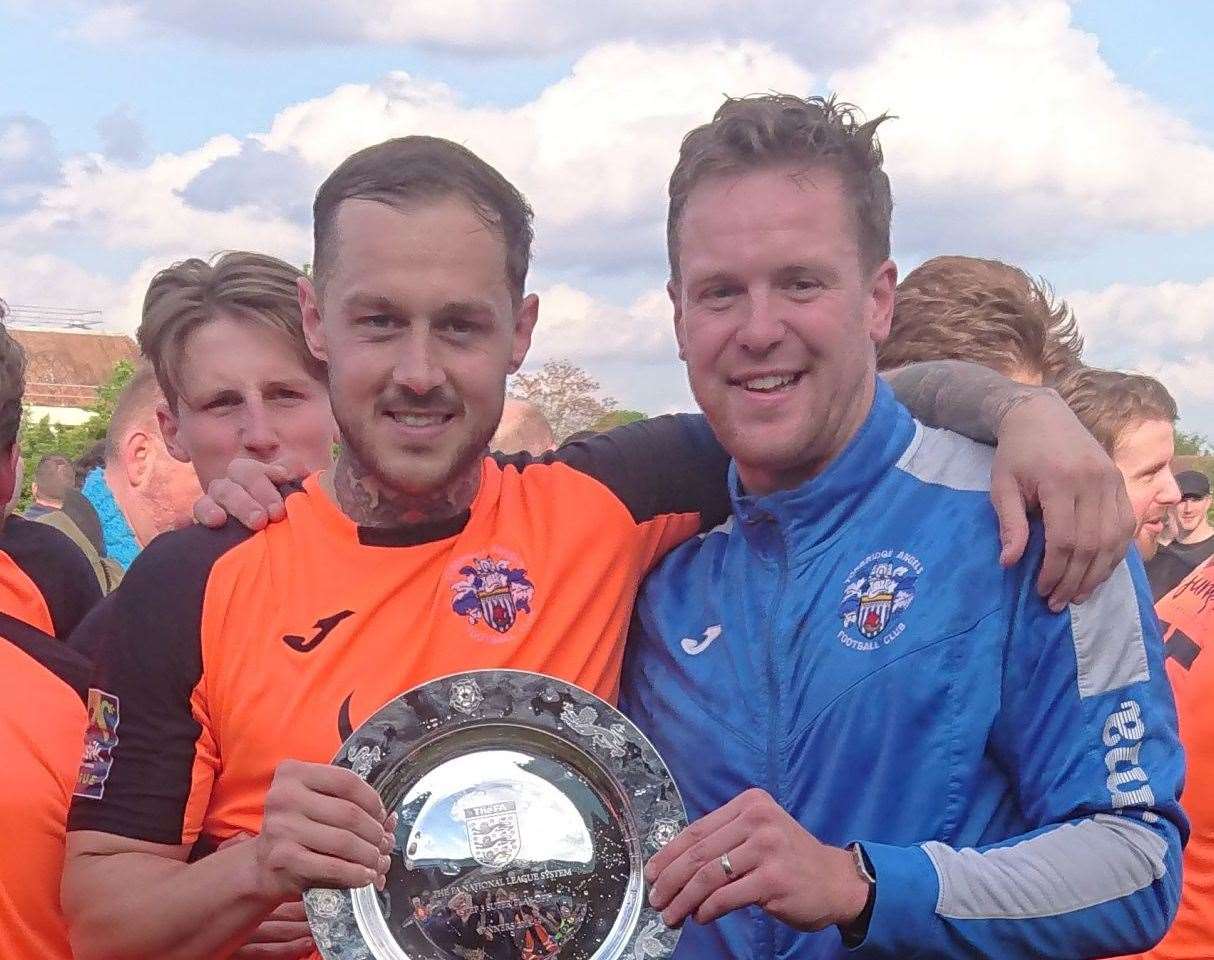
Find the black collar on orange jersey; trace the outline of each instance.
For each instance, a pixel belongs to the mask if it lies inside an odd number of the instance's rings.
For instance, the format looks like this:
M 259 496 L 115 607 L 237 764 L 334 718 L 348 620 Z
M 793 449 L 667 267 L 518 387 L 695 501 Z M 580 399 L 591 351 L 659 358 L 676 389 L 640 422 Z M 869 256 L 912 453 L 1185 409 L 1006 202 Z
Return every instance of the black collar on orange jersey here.
M 408 526 L 380 527 L 358 526 L 358 536 L 360 544 L 368 546 L 387 547 L 406 547 L 420 545 L 454 537 L 463 531 L 471 517 L 471 510 L 467 509 L 452 517 Z

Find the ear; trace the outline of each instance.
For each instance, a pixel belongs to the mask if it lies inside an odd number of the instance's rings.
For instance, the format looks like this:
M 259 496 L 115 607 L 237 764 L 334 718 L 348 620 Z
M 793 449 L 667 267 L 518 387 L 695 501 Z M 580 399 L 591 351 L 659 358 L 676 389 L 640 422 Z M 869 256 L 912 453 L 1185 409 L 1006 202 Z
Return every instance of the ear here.
M 319 298 L 314 281 L 306 277 L 302 277 L 297 280 L 298 297 L 302 316 L 302 323 L 305 340 L 310 351 L 317 360 L 328 363 L 327 344 L 319 307 Z
M 134 489 L 146 484 L 152 473 L 153 442 L 146 429 L 136 428 L 125 437 L 120 448 L 120 463 L 128 485 Z
M 509 371 L 512 375 L 521 367 L 531 346 L 533 333 L 538 320 L 539 299 L 537 295 L 529 294 L 522 299 L 515 310 Z
M 4 507 L 12 502 L 19 486 L 22 473 L 20 466 L 20 450 L 18 442 L 14 442 L 10 447 L 0 462 L 0 513 L 3 513 Z
M 892 260 L 886 260 L 875 269 L 870 281 L 868 328 L 870 337 L 874 343 L 880 343 L 889 336 L 895 301 L 897 281 L 897 268 Z
M 183 463 L 191 463 L 191 458 L 188 452 L 181 442 L 179 437 L 180 423 L 177 416 L 165 400 L 159 400 L 156 405 L 156 415 L 159 427 L 167 449 L 174 458 Z
M 673 312 L 673 321 L 680 360 L 686 360 L 686 338 L 683 320 L 682 299 L 682 287 L 676 280 L 672 279 L 667 282 L 666 289 L 672 304 Z

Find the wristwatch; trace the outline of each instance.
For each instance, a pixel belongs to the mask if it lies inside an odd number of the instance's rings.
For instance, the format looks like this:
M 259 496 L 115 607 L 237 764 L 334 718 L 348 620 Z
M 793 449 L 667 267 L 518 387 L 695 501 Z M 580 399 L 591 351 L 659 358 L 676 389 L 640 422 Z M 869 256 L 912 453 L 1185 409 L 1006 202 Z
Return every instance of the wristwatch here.
M 860 946 L 866 938 L 875 906 L 877 882 L 875 870 L 863 848 L 857 841 L 845 848 L 852 852 L 858 876 L 868 884 L 868 895 L 862 911 L 851 923 L 839 926 L 844 945 L 850 949 Z

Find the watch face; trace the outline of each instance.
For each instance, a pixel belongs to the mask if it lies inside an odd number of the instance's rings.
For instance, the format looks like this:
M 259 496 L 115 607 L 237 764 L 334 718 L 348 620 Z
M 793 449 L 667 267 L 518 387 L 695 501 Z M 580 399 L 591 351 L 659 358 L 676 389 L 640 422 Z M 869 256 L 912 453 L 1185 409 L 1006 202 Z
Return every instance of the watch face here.
M 645 861 L 687 824 L 682 802 L 663 762 L 643 735 L 617 710 L 585 691 L 547 676 L 517 671 L 475 671 L 432 681 L 390 702 L 350 736 L 334 761 L 365 778 L 399 817 L 385 891 L 310 889 L 304 899 L 315 942 L 326 960 L 501 960 L 659 958 L 671 953 L 678 937 L 648 905 L 642 869 Z

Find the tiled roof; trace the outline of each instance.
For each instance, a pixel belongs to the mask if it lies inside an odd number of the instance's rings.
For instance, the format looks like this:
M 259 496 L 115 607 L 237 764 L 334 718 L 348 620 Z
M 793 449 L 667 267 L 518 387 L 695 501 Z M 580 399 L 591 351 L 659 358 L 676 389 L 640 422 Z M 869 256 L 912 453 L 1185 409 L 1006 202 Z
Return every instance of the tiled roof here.
M 136 361 L 139 355 L 137 345 L 128 335 L 83 331 L 28 330 L 10 328 L 9 332 L 27 352 L 25 402 L 34 405 L 68 407 L 87 407 L 96 400 L 98 387 L 108 379 L 116 364 L 122 360 Z

